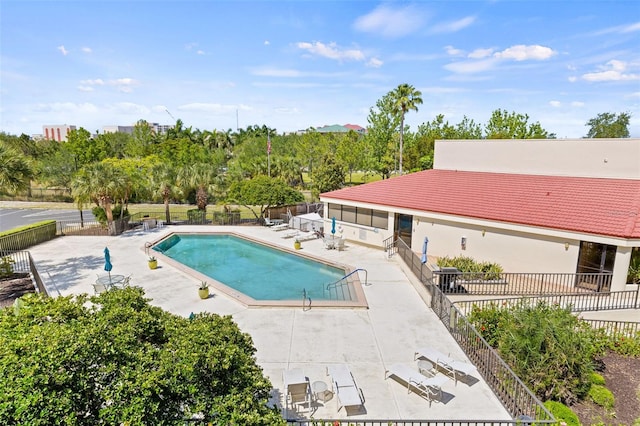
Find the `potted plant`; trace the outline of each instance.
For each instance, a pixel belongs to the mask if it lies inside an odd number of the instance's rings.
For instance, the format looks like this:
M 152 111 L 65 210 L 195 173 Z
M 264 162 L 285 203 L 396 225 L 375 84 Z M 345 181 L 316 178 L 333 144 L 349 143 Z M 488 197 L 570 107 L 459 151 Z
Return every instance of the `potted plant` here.
M 199 297 L 202 299 L 207 299 L 209 296 L 209 289 L 208 284 L 206 281 L 202 281 L 199 286 L 198 291 Z
M 294 241 L 294 248 L 297 250 L 301 249 L 301 244 L 300 240 L 296 238 Z
M 150 256 L 148 260 L 148 265 L 150 269 L 156 269 L 157 267 L 157 260 L 154 256 Z

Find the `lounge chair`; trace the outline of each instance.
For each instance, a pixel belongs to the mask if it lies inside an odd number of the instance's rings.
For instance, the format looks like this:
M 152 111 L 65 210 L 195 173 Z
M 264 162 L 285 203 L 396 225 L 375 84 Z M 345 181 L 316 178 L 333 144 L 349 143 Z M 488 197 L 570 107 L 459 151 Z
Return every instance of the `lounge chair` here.
M 299 232 L 298 230 L 292 230 L 285 233 L 280 237 L 285 239 L 289 238 L 292 238 L 298 236 Z
M 340 251 L 344 250 L 345 244 L 345 240 L 344 238 L 340 238 L 337 240 L 336 247 L 338 251 Z
M 312 398 L 310 382 L 301 369 L 293 369 L 289 370 L 284 370 L 283 373 L 285 399 L 286 409 L 295 408 L 295 404 L 306 406 L 310 411 Z
M 94 292 L 95 294 L 99 294 L 107 291 L 108 290 L 108 286 L 104 284 L 97 283 L 93 283 Z
M 274 231 L 282 231 L 288 229 L 289 229 L 289 225 L 286 223 L 280 223 L 282 224 L 274 225 L 270 228 Z
M 453 377 L 456 385 L 459 377 L 465 377 L 476 371 L 476 367 L 468 362 L 460 361 L 454 359 L 433 348 L 427 347 L 415 350 L 414 359 L 421 357 L 431 361 L 438 367 L 444 370 Z
M 410 393 L 413 387 L 414 392 L 428 399 L 430 403 L 435 398 L 441 398 L 442 394 L 441 386 L 449 380 L 446 376 L 440 374 L 433 377 L 428 377 L 413 369 L 402 364 L 394 364 L 385 371 L 385 379 L 392 376 L 401 381 L 407 384 L 408 393 Z
M 338 408 L 338 412 L 342 407 L 357 406 L 361 406 L 365 404 L 365 399 L 362 391 L 357 385 L 355 379 L 348 366 L 344 364 L 338 364 L 327 366 L 327 374 L 331 376 L 333 391 L 337 398 Z
M 318 235 L 314 232 L 311 231 L 307 232 L 303 232 L 299 233 L 296 237 L 298 241 L 304 241 L 316 239 L 318 238 Z

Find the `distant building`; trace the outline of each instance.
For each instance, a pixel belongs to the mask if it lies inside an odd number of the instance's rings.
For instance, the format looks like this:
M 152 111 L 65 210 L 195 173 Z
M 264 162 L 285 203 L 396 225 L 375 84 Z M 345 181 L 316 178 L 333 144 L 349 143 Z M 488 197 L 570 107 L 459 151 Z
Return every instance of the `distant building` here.
M 316 131 L 320 133 L 347 133 L 352 130 L 360 134 L 366 134 L 366 129 L 358 125 L 353 124 L 349 124 L 341 125 L 333 124 L 335 125 L 327 125 L 317 128 Z
M 130 134 L 132 135 L 135 126 L 119 126 L 113 125 L 115 126 L 103 126 L 103 133 L 123 133 Z
M 67 140 L 68 133 L 73 130 L 76 130 L 76 126 L 63 124 L 65 125 L 43 125 L 43 131 L 44 139 L 49 140 L 54 140 L 60 142 L 66 142 Z

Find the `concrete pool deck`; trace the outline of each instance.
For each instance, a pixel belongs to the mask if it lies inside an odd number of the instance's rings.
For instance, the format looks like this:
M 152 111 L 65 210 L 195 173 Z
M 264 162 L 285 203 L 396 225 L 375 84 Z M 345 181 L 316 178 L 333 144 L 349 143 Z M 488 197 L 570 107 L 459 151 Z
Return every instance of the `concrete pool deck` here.
M 257 350 L 255 358 L 273 384 L 272 400 L 281 407 L 283 399 L 283 370 L 301 368 L 311 382 L 323 381 L 330 387 L 330 377 L 326 375 L 326 367 L 331 364 L 348 364 L 367 401 L 361 409 L 338 410 L 336 397 L 315 403 L 311 412 L 289 412 L 287 417 L 367 419 L 443 419 L 508 420 L 512 418 L 477 372 L 474 376 L 480 380 L 470 385 L 450 380 L 443 386 L 444 400 L 431 403 L 412 392 L 408 393 L 405 385 L 391 378 L 385 380 L 385 369 L 398 362 L 417 370 L 414 349 L 431 346 L 458 359 L 466 359 L 465 355 L 423 299 L 427 298 L 398 257 L 388 258 L 382 250 L 347 242 L 344 251 L 326 250 L 321 240 L 304 241 L 302 250 L 312 255 L 367 270 L 368 285 L 363 287 L 370 308 L 314 308 L 304 311 L 300 302 L 300 308 L 250 308 L 223 294 L 216 293 L 207 300 L 198 299 L 199 280 L 161 261 L 157 270 L 149 270 L 144 245 L 171 232 L 236 232 L 282 247 L 293 247 L 293 241 L 266 227 L 214 227 L 208 226 L 170 227 L 130 232 L 117 237 L 62 237 L 29 249 L 51 296 L 94 292 L 92 286 L 98 275 L 105 275 L 103 248 L 109 246 L 113 267 L 112 274 L 132 275 L 132 284 L 143 288 L 153 304 L 175 314 L 187 317 L 192 312 L 209 312 L 231 316 L 243 331 L 250 334 Z M 360 273 L 360 280 L 364 285 L 365 275 Z

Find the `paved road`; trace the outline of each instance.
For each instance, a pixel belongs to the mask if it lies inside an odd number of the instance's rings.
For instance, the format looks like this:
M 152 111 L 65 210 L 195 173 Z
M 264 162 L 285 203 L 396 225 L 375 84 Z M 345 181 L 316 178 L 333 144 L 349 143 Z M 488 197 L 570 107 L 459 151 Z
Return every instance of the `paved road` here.
M 0 232 L 15 228 L 16 227 L 41 221 L 51 219 L 62 221 L 67 220 L 80 222 L 80 212 L 76 209 L 45 209 L 23 208 L 10 208 L 0 207 Z M 95 220 L 90 210 L 83 210 L 83 218 L 86 220 Z

